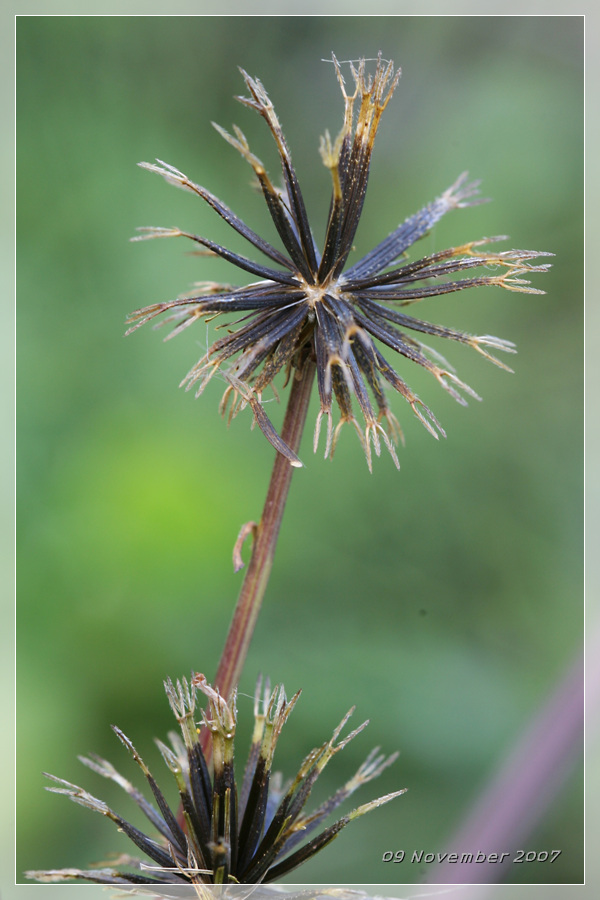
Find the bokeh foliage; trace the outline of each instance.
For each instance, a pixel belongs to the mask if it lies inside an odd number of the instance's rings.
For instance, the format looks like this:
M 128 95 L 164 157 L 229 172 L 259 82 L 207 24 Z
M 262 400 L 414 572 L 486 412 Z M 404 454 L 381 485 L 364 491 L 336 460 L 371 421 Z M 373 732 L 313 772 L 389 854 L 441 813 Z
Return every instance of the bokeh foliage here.
M 18 880 L 23 869 L 84 865 L 126 848 L 107 823 L 42 791 L 42 769 L 85 785 L 110 802 L 128 804 L 76 763 L 76 754 L 95 751 L 133 772 L 108 726 L 116 722 L 158 769 L 162 764 L 150 741 L 173 727 L 161 680 L 198 670 L 214 674 L 241 577 L 232 573 L 230 553 L 241 522 L 258 518 L 274 452 L 245 413 L 228 430 L 216 414 L 221 388 L 215 378 L 199 402 L 176 387 L 208 342 L 202 327 L 164 345 L 150 329 L 123 340 L 123 319 L 133 308 L 173 297 L 198 279 L 235 277 L 224 263 L 186 255 L 183 242 L 128 244 L 137 225 L 178 225 L 232 244 L 225 225 L 203 204 L 134 167 L 139 160 L 165 159 L 211 190 L 259 231 L 272 232 L 246 166 L 208 125 L 239 123 L 257 154 L 276 172 L 276 157 L 263 124 L 231 98 L 243 90 L 237 64 L 264 82 L 282 121 L 316 229 L 325 221 L 330 179 L 317 154 L 318 136 L 341 125 L 342 103 L 329 59 L 332 49 L 340 60 L 384 53 L 404 69 L 378 138 L 356 253 L 364 252 L 468 169 L 494 203 L 448 215 L 424 241 L 430 251 L 486 235 L 510 233 L 510 246 L 554 251 L 555 269 L 535 282 L 549 294 L 530 297 L 489 288 L 427 301 L 431 321 L 514 340 L 520 348 L 511 377 L 458 346 L 440 348 L 485 401 L 462 410 L 415 366 L 399 370 L 441 420 L 449 439 L 436 444 L 397 397 L 393 407 L 407 435 L 399 474 L 386 454 L 369 474 L 355 436 L 344 432 L 333 463 L 313 456 L 308 434 L 301 455 L 307 467 L 295 475 L 271 583 L 240 690 L 251 695 L 258 671 L 305 693 L 285 730 L 279 762 L 284 773 L 328 734 L 350 705 L 372 724 L 330 774 L 337 786 L 375 743 L 402 756 L 376 787 L 379 794 L 407 785 L 407 795 L 352 826 L 300 875 L 308 882 L 410 882 L 433 876 L 418 867 L 382 865 L 384 850 L 440 850 L 481 787 L 535 713 L 581 642 L 582 250 L 582 19 L 565 17 L 21 17 L 17 31 L 19 306 Z M 573 780 L 530 842 L 535 849 L 564 848 L 554 867 L 523 866 L 514 880 L 578 882 L 582 876 L 581 784 Z M 250 718 L 250 699 L 240 696 L 240 719 Z

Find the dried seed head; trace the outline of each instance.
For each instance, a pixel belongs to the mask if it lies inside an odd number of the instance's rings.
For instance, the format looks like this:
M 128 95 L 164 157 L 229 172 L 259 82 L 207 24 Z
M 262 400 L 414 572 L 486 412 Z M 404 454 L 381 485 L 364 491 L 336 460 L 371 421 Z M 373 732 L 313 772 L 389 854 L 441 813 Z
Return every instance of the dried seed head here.
M 328 762 L 366 727 L 366 722 L 341 739 L 352 710 L 344 717 L 330 738 L 306 755 L 296 775 L 283 788 L 281 777 L 272 772 L 273 757 L 282 729 L 299 697 L 299 691 L 288 702 L 283 687 L 257 684 L 254 707 L 255 724 L 241 789 L 238 793 L 233 766 L 233 750 L 236 719 L 235 696 L 227 701 L 198 673 L 188 681 L 164 682 L 169 702 L 182 730 L 183 740 L 171 734 L 172 749 L 158 740 L 159 751 L 176 782 L 183 818 L 176 816 L 132 742 L 117 728 L 113 729 L 141 770 L 151 790 L 154 802 L 150 802 L 111 765 L 100 757 L 80 758 L 83 763 L 97 774 L 116 783 L 135 801 L 158 834 L 158 840 L 151 838 L 119 816 L 103 802 L 75 784 L 47 775 L 57 785 L 47 788 L 111 819 L 152 862 L 122 855 L 110 868 L 73 869 L 27 872 L 28 877 L 47 882 L 82 880 L 105 883 L 160 885 L 165 884 L 269 883 L 286 875 L 329 843 L 351 820 L 404 793 L 400 790 L 360 806 L 329 826 L 323 827 L 328 816 L 359 788 L 381 774 L 397 757 L 397 753 L 387 758 L 375 748 L 353 776 L 311 814 L 305 811 L 313 786 Z M 212 770 L 208 767 L 196 729 L 192 740 L 189 719 L 195 708 L 197 689 L 208 698 L 209 710 L 205 717 L 212 740 Z
M 347 268 L 365 197 L 373 146 L 380 119 L 398 83 L 401 72 L 379 55 L 371 75 L 364 59 L 349 67 L 355 90 L 348 92 L 338 60 L 332 58 L 344 101 L 344 125 L 333 143 L 327 131 L 321 142 L 320 155 L 332 178 L 332 195 L 322 251 L 316 246 L 286 140 L 264 85 L 240 69 L 250 96 L 236 98 L 263 117 L 274 139 L 282 167 L 283 187 L 276 187 L 240 129 L 235 126 L 233 136 L 216 124 L 217 131 L 253 168 L 285 252 L 278 250 L 248 227 L 226 205 L 169 164 L 139 164 L 200 197 L 269 261 L 267 265 L 235 253 L 203 237 L 175 228 L 145 228 L 135 240 L 183 236 L 260 280 L 238 287 L 211 284 L 185 296 L 138 310 L 128 318 L 129 333 L 163 313 L 169 313 L 160 324 L 175 323 L 170 338 L 198 320 L 208 320 L 225 313 L 242 314 L 190 370 L 181 384 L 199 396 L 217 370 L 228 384 L 221 410 L 231 418 L 248 405 L 267 440 L 295 466 L 302 463 L 283 442 L 264 411 L 262 396 L 280 372 L 300 368 L 308 355 L 316 361 L 320 405 L 313 443 L 316 451 L 323 417 L 327 419 L 325 457 L 333 454 L 342 425 L 350 423 L 356 428 L 370 468 L 373 448 L 379 456 L 382 440 L 399 466 L 394 447 L 401 434 L 388 403 L 386 389 L 390 386 L 402 395 L 433 437 L 446 436 L 437 419 L 382 355 L 380 343 L 430 372 L 458 403 L 466 404 L 463 394 L 479 399 L 419 337 L 426 334 L 466 344 L 506 371 L 512 371 L 484 348 L 514 353 L 514 344 L 487 335 L 475 336 L 409 316 L 400 309 L 430 297 L 479 286 L 495 286 L 524 293 L 543 293 L 522 276 L 548 271 L 549 263 L 531 265 L 531 261 L 553 254 L 526 250 L 490 251 L 478 249 L 503 238 L 484 238 L 397 265 L 417 240 L 425 235 L 447 212 L 485 202 L 478 195 L 479 181 L 469 181 L 466 172 L 434 201 L 403 222 L 362 259 Z M 332 410 L 335 401 L 342 417 L 334 428 Z M 472 269 L 484 270 L 484 274 L 462 275 Z

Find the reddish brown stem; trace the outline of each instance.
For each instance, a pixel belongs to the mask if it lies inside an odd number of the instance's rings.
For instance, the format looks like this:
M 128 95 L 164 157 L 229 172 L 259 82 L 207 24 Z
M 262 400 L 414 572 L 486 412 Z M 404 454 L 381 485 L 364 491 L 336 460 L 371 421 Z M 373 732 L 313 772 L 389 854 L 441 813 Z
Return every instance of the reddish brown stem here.
M 294 469 L 287 458 L 277 452 L 261 519 L 256 530 L 252 554 L 234 613 L 213 686 L 227 699 L 239 681 L 270 574 L 280 527 Z M 286 444 L 297 454 L 306 419 L 315 371 L 315 363 L 308 357 L 293 381 L 281 434 Z

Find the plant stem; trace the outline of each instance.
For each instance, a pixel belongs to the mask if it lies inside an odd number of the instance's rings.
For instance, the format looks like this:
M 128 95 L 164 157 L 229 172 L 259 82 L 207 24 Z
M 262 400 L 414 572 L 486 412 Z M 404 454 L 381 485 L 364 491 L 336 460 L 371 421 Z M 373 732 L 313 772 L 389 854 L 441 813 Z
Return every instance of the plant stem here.
M 233 616 L 219 665 L 214 684 L 224 698 L 228 698 L 238 683 L 247 654 L 270 574 L 281 523 L 294 469 L 287 458 L 277 452 L 261 519 L 256 530 L 252 554 Z M 297 454 L 306 419 L 315 372 L 315 362 L 308 356 L 304 361 L 300 372 L 295 372 L 281 434 L 283 441 Z

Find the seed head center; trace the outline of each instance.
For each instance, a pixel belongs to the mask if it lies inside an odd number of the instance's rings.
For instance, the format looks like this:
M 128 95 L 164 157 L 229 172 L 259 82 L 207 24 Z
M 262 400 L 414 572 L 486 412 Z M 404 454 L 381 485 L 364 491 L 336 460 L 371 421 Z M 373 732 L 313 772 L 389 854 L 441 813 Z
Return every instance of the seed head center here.
M 313 311 L 316 306 L 316 304 L 322 300 L 324 295 L 328 290 L 328 285 L 324 283 L 323 284 L 311 285 L 305 282 L 303 285 L 303 290 L 308 304 Z

